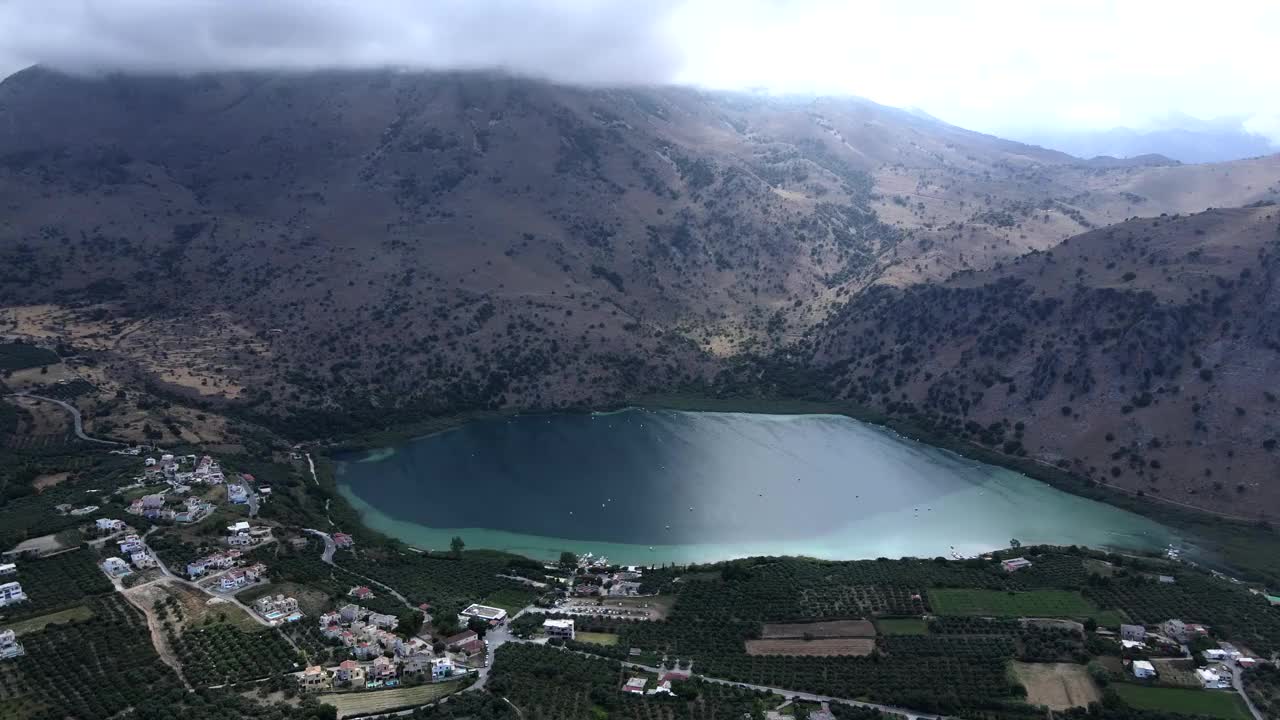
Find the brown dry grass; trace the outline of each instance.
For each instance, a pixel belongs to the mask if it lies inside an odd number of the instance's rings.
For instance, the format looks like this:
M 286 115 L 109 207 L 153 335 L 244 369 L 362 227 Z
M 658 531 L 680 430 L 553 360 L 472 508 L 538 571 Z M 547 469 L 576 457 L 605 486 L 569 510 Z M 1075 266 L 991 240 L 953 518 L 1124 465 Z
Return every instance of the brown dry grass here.
M 766 639 L 746 641 L 746 651 L 748 655 L 780 655 L 821 657 L 842 656 L 868 656 L 874 648 L 875 642 L 872 638 L 828 638 L 811 640 L 795 639 Z
M 874 626 L 869 620 L 845 620 L 807 623 L 770 623 L 763 626 L 761 637 L 767 639 L 802 638 L 807 634 L 815 638 L 870 638 L 877 634 Z
M 1101 693 L 1083 665 L 1068 663 L 1024 663 L 1014 661 L 1013 667 L 1018 679 L 1027 688 L 1027 702 L 1032 705 L 1044 705 L 1055 711 L 1065 710 L 1074 707 L 1082 707 L 1101 699 Z

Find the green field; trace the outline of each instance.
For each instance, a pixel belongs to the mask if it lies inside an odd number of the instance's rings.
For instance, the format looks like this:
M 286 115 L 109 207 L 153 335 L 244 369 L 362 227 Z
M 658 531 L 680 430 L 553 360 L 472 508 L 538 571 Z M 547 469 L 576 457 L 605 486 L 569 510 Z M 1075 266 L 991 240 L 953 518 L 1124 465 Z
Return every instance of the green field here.
M 882 618 L 875 621 L 876 628 L 881 635 L 923 635 L 928 633 L 928 625 L 922 618 Z
M 933 610 L 940 615 L 975 615 L 1013 617 L 1098 617 L 1104 613 L 1076 591 L 1051 590 L 1037 590 L 1025 592 L 1009 592 L 979 589 L 930 589 L 928 593 Z
M 619 640 L 619 636 L 612 633 L 584 632 L 575 632 L 575 639 L 579 642 L 608 646 L 618 645 Z
M 486 597 L 481 604 L 506 610 L 509 614 L 513 615 L 532 603 L 536 596 L 533 592 L 510 588 L 505 588 L 496 591 Z
M 1240 697 L 1232 691 L 1219 691 L 1192 689 L 1153 687 L 1124 683 L 1118 683 L 1111 686 L 1127 705 L 1139 709 L 1164 711 L 1190 715 L 1199 715 L 1227 720 L 1250 720 L 1251 715 Z
M 366 691 L 343 693 L 324 693 L 319 696 L 319 701 L 337 707 L 337 714 L 340 718 L 384 712 L 427 704 L 439 699 L 455 691 L 459 687 L 459 682 L 446 682 L 385 690 Z
M 86 620 L 93 617 L 92 611 L 84 605 L 74 607 L 57 612 L 26 619 L 11 623 L 9 627 L 19 636 L 44 629 L 47 625 L 54 625 L 74 621 Z

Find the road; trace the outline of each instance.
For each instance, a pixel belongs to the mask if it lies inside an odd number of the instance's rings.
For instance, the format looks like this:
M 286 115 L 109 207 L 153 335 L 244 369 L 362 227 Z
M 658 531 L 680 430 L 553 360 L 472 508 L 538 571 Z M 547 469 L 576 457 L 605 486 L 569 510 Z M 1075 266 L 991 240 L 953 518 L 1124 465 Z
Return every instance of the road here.
M 836 703 L 872 708 L 884 712 L 902 716 L 908 720 L 945 720 L 945 716 L 920 712 L 892 706 L 858 701 L 779 688 L 741 683 L 694 673 L 690 677 L 697 677 L 705 682 L 772 693 L 790 700 Z M 489 671 L 493 664 L 496 650 L 508 642 L 535 642 L 516 638 L 511 635 L 509 627 L 511 621 L 528 612 L 541 612 L 534 606 L 527 606 L 515 614 L 505 623 L 487 632 L 485 638 L 487 646 L 486 661 L 482 668 L 477 669 L 478 680 L 466 691 L 481 689 L 486 685 Z M 657 674 L 661 672 L 659 668 L 623 661 L 622 666 Z M 584 656 L 601 657 L 582 652 L 578 652 Z
M 305 456 L 309 466 L 311 476 L 315 485 L 319 486 L 319 484 L 315 469 L 315 465 L 310 453 L 306 453 Z
M 276 627 L 272 623 L 262 618 L 247 605 L 232 595 L 214 594 L 204 589 L 196 582 L 177 576 L 170 571 L 164 562 L 159 562 L 158 567 L 165 579 L 171 583 L 184 585 L 193 589 L 202 595 L 207 595 L 212 598 L 216 598 L 236 606 L 248 614 L 248 616 L 259 624 L 269 628 Z
M 1243 672 L 1238 663 L 1232 662 L 1232 684 L 1235 689 L 1243 699 L 1254 719 L 1255 720 L 1267 720 L 1264 716 L 1256 707 L 1252 702 L 1245 691 L 1242 678 Z
M 82 417 L 78 408 L 64 401 L 56 399 L 23 392 L 11 394 L 11 397 L 25 397 L 37 400 L 53 403 L 60 406 L 70 413 L 73 420 L 74 432 L 77 437 L 84 441 L 111 446 L 124 447 L 125 443 L 92 437 L 87 435 L 83 429 Z
M 408 608 L 416 611 L 420 609 L 410 602 L 407 598 L 391 587 L 378 581 L 343 567 L 337 566 L 333 559 L 336 547 L 330 535 L 322 531 L 306 527 L 303 531 L 323 538 L 325 546 L 321 558 L 323 562 L 340 569 L 354 577 L 364 580 L 372 586 L 380 587 L 404 604 Z

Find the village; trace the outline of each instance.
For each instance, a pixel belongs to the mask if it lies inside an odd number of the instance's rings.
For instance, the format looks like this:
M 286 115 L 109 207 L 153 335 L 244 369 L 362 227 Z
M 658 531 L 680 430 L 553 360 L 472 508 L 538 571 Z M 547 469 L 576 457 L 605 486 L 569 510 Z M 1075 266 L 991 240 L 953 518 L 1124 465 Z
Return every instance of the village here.
M 284 680 L 293 691 L 340 707 L 340 715 L 358 708 L 399 706 L 484 686 L 497 660 L 522 647 L 622 662 L 612 695 L 658 700 L 690 696 L 695 678 L 728 684 L 745 691 L 785 692 L 780 684 L 736 682 L 713 653 L 680 659 L 636 629 L 643 624 L 663 634 L 683 578 L 651 567 L 614 565 L 607 558 L 563 552 L 558 561 L 541 563 L 509 557 L 491 565 L 463 554 L 459 538 L 453 551 L 396 550 L 404 573 L 387 566 L 388 548 L 359 546 L 356 534 L 334 527 L 324 531 L 283 523 L 269 512 L 282 497 L 268 483 L 209 454 L 116 451 L 139 464 L 126 482 L 106 491 L 92 490 L 90 504 L 60 504 L 51 511 L 71 525 L 59 538 L 20 544 L 0 564 L 0 609 L 51 603 L 48 586 L 23 586 L 24 567 L 74 555 L 90 557 L 112 591 L 137 608 L 152 628 L 156 652 L 197 686 Z M 1173 687 L 1244 698 L 1243 675 L 1274 660 L 1227 639 L 1210 624 L 1175 618 L 1134 623 L 1131 615 L 1103 612 L 1086 623 L 1076 606 L 1037 605 L 1040 590 L 1020 590 L 1011 608 L 988 598 L 980 589 L 928 588 L 902 596 L 895 607 L 919 609 L 914 615 L 792 624 L 762 623 L 757 637 L 737 641 L 750 658 L 817 655 L 839 662 L 885 652 L 889 662 L 904 655 L 894 628 L 907 624 L 927 637 L 964 616 L 981 638 L 988 628 L 1031 636 L 1076 637 L 1079 648 L 1108 648 L 1103 665 L 1118 686 L 1159 691 Z M 996 574 L 983 582 L 1025 587 L 1022 578 L 1058 572 L 1063 558 L 1036 548 L 1018 555 L 1014 550 L 944 561 Z M 16 662 L 29 655 L 25 625 L 0 623 L 0 660 Z M 1178 585 L 1184 578 L 1174 558 L 1141 575 L 1153 587 Z M 829 696 L 810 694 L 808 718 L 831 715 Z M 1031 664 L 1013 663 L 1033 698 L 1049 697 L 1037 679 L 1020 675 Z M 953 595 L 985 599 L 969 610 L 947 605 Z M 1108 576 L 1120 569 L 1109 560 L 1091 559 L 1088 566 Z M 244 667 L 232 676 L 212 676 L 206 671 L 231 663 Z M 1083 665 L 1075 665 L 1062 682 L 1087 683 Z M 210 652 L 235 652 L 214 665 L 203 659 Z M 828 626 L 856 626 L 855 636 L 831 632 Z M 690 574 L 714 577 L 717 588 L 725 581 L 718 570 Z M 262 650 L 221 650 L 229 641 Z M 1249 588 L 1274 607 L 1280 598 Z M 449 588 L 446 601 L 434 599 L 438 588 Z M 445 573 L 424 582 L 417 572 Z M 310 469 L 294 454 L 300 473 Z M 766 716 L 784 718 L 775 707 Z

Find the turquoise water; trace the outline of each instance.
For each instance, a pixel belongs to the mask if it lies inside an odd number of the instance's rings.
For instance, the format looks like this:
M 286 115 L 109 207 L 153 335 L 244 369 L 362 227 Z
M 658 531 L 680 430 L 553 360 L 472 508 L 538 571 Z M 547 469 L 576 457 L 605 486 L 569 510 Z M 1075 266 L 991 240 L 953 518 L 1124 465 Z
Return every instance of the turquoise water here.
M 835 559 L 971 555 L 1008 546 L 1013 537 L 1024 543 L 1078 544 L 1125 550 L 1158 550 L 1181 540 L 1169 529 L 1137 514 L 1065 493 L 1016 473 L 966 459 L 843 416 L 706 413 L 632 409 L 614 413 L 527 416 L 479 421 L 451 431 L 338 459 L 338 486 L 369 526 L 423 549 L 446 549 L 452 536 L 461 535 L 469 548 L 501 549 L 539 558 L 554 558 L 563 550 L 601 555 L 624 564 L 705 562 L 752 555 L 802 555 Z

